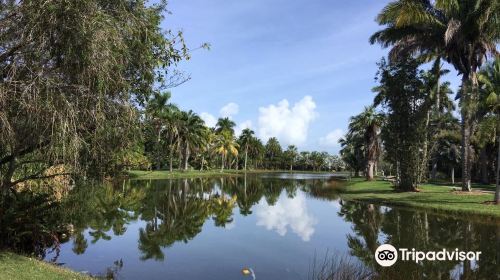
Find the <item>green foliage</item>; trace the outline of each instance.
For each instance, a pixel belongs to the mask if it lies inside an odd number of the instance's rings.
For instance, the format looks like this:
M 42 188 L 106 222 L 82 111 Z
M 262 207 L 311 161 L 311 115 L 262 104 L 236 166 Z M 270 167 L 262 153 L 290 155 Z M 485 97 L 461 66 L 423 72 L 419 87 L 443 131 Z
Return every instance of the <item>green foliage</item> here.
M 375 105 L 382 105 L 386 112 L 387 118 L 386 124 L 383 128 L 382 133 L 385 148 L 387 153 L 386 159 L 396 165 L 398 178 L 397 186 L 403 190 L 415 190 L 420 182 L 421 163 L 423 155 L 422 148 L 426 139 L 426 124 L 427 112 L 431 105 L 427 97 L 425 92 L 422 91 L 423 85 L 421 74 L 418 69 L 418 62 L 410 58 L 387 64 L 384 59 L 380 64 L 379 78 L 381 86 L 377 87 L 378 94 Z
M 55 164 L 66 164 L 73 174 L 103 176 L 114 166 L 113 154 L 129 147 L 138 129 L 138 113 L 134 105 L 144 103 L 152 93 L 170 85 L 171 80 L 170 69 L 179 61 L 189 58 L 188 50 L 183 41 L 182 34 L 160 29 L 160 24 L 166 9 L 165 1 L 151 5 L 141 1 L 133 2 L 127 0 L 107 1 L 90 0 L 74 1 L 2 1 L 0 48 L 4 51 L 0 56 L 0 71 L 2 79 L 0 87 L 0 158 L 1 188 L 5 189 L 23 181 L 43 177 L 43 171 Z M 21 168 L 27 164 L 31 168 Z

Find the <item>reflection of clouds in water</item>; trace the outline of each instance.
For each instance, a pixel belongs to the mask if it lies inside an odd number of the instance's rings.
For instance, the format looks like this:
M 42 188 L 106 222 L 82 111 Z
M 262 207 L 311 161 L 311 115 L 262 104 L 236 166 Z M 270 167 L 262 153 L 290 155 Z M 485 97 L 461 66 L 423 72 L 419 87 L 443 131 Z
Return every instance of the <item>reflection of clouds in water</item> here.
M 226 230 L 233 230 L 231 229 L 235 228 L 236 225 L 234 221 L 233 222 L 226 224 L 225 227 Z
M 257 225 L 266 227 L 269 230 L 274 230 L 283 237 L 287 232 L 287 227 L 290 226 L 291 230 L 305 241 L 309 241 L 314 231 L 314 226 L 317 222 L 315 218 L 308 213 L 304 194 L 298 193 L 295 197 L 291 199 L 282 194 L 274 206 L 270 206 L 264 201 L 256 206 Z

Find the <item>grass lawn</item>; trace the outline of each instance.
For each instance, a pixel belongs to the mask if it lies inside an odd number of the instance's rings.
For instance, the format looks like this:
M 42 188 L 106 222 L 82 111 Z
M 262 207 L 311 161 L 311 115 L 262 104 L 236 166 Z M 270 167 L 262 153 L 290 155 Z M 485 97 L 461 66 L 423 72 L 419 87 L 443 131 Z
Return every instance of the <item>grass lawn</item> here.
M 172 172 L 164 170 L 158 171 L 145 171 L 135 170 L 127 171 L 127 175 L 132 179 L 169 179 L 182 178 L 205 177 L 232 176 L 239 176 L 244 174 L 243 170 L 233 170 L 225 170 L 221 173 L 220 170 L 206 170 L 202 171 L 196 170 L 185 171 L 175 170 Z M 277 173 L 308 173 L 327 174 L 332 172 L 324 172 L 300 171 L 278 170 L 248 170 L 247 174 Z
M 63 268 L 41 261 L 8 252 L 0 252 L 0 280 L 13 280 L 24 279 L 29 280 L 33 279 L 48 280 L 54 279 L 55 280 L 61 279 L 68 280 L 74 279 L 81 280 L 88 280 L 92 279 L 91 277 Z
M 395 192 L 389 182 L 383 181 L 365 181 L 362 179 L 354 179 L 347 184 L 340 197 L 347 200 L 353 200 L 394 205 L 405 206 L 429 209 L 439 211 L 445 211 L 466 214 L 477 214 L 500 218 L 500 206 L 489 204 L 485 204 L 484 202 L 493 200 L 494 193 L 482 193 L 464 194 L 453 192 L 453 189 L 449 186 L 425 184 L 420 187 L 421 192 Z

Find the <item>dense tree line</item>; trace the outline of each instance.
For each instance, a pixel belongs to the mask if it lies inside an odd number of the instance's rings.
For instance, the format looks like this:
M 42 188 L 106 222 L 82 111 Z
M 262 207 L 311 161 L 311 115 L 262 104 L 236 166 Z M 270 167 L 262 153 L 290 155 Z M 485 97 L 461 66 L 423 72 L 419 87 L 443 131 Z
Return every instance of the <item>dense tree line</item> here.
M 250 129 L 244 129 L 237 137 L 235 131 L 236 123 L 228 118 L 220 118 L 213 128 L 207 127 L 199 115 L 191 111 L 182 111 L 176 106 L 168 102 L 171 93 L 156 94 L 147 104 L 141 115 L 142 138 L 138 138 L 135 148 L 128 151 L 122 161 L 122 168 L 165 170 L 197 170 L 220 169 L 221 173 L 225 169 L 308 170 L 315 171 L 344 170 L 344 162 L 337 156 L 331 155 L 326 152 L 309 152 L 305 151 L 299 152 L 296 146 L 290 145 L 284 150 L 276 137 L 272 137 L 265 143 L 255 136 L 255 132 Z
M 454 182 L 455 174 L 461 174 L 463 191 L 471 191 L 471 180 L 486 184 L 497 181 L 495 201 L 500 202 L 499 170 L 500 152 L 500 117 L 499 113 L 500 99 L 498 95 L 500 62 L 496 47 L 500 39 L 500 6 L 497 1 L 406 1 L 400 0 L 389 3 L 378 16 L 377 21 L 384 28 L 371 36 L 370 41 L 391 48 L 388 61 L 382 59 L 377 76 L 378 86 L 374 88 L 376 94 L 373 105 L 351 120 L 348 133 L 341 142 L 343 147 L 341 152 L 343 159 L 354 172 L 365 171 L 368 179 L 373 179 L 373 165 L 383 165 L 383 172 L 396 175 L 396 186 L 402 190 L 416 191 L 419 184 L 429 179 L 436 179 L 439 172 L 445 172 Z M 442 61 L 448 62 L 462 76 L 462 84 L 456 92 L 459 108 L 455 108 L 449 96 L 452 92 L 448 82 L 443 82 L 442 78 L 448 71 L 444 69 Z M 460 120 L 456 118 L 457 113 L 461 116 Z

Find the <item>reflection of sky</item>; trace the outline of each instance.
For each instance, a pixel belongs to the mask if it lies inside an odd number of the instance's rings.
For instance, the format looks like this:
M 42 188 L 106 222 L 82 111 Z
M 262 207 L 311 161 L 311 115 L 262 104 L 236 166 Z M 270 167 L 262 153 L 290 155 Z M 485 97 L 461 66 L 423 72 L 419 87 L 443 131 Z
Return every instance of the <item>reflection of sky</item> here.
M 273 230 L 282 236 L 286 234 L 289 228 L 295 233 L 304 241 L 309 241 L 314 232 L 314 227 L 318 221 L 308 212 L 304 193 L 298 193 L 294 198 L 290 199 L 286 195 L 282 194 L 275 205 L 271 206 L 264 200 L 256 206 L 257 226 L 263 226 L 269 230 Z

